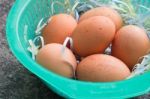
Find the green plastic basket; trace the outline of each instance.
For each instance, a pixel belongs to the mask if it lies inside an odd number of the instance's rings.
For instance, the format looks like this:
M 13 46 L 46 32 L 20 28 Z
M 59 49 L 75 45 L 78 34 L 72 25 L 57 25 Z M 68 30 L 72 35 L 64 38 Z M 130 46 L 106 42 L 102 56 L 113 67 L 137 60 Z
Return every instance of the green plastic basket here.
M 7 39 L 11 50 L 20 62 L 30 71 L 36 75 L 51 89 L 55 92 L 62 96 L 66 98 L 81 99 L 98 99 L 127 98 L 136 96 L 141 95 L 150 91 L 150 72 L 148 72 L 140 76 L 130 79 L 122 81 L 117 82 L 103 83 L 94 83 L 78 81 L 62 77 L 50 71 L 49 71 L 38 64 L 33 60 L 32 59 L 30 54 L 27 50 L 28 44 L 27 40 L 25 40 L 25 36 L 29 39 L 33 39 L 35 35 L 35 30 L 37 25 L 41 18 L 46 17 L 51 15 L 51 7 L 50 9 L 51 0 L 16 0 L 16 1 L 9 14 L 7 20 L 7 27 L 6 32 L 7 30 Z M 139 3 L 143 4 L 150 5 L 150 1 L 148 0 L 134 0 L 135 3 Z M 24 28 L 27 24 L 28 26 L 28 35 L 24 34 Z M 61 10 L 59 7 L 55 7 L 57 12 Z

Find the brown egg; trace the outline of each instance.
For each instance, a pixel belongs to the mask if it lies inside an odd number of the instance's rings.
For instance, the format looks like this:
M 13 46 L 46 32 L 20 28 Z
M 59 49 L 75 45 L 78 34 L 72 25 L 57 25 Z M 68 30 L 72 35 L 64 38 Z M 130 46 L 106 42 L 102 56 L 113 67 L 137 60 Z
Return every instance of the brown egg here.
M 93 54 L 99 53 L 103 53 L 104 51 L 109 45 L 113 39 L 115 35 L 115 26 L 113 22 L 108 18 L 103 16 L 95 16 L 83 21 L 80 23 L 78 25 L 74 31 L 72 35 L 73 40 L 74 44 L 72 45 L 74 45 L 74 49 L 77 54 L 84 57 L 85 56 L 87 56 Z
M 75 19 L 70 15 L 64 14 L 60 14 L 52 16 L 52 19 L 51 20 L 45 28 L 44 28 L 42 32 L 42 36 L 44 37 L 45 44 L 54 43 L 61 43 L 61 45 L 64 41 L 66 37 L 70 36 L 77 25 L 77 23 Z
M 77 72 L 77 78 L 80 80 L 86 81 L 99 82 L 108 82 L 122 80 L 126 79 L 130 74 L 130 71 L 126 65 L 120 60 L 112 56 L 101 54 L 94 54 L 96 55 L 92 55 L 87 57 L 81 61 L 77 67 L 77 69 L 76 74 Z
M 67 49 L 69 48 L 64 48 L 64 51 L 62 48 L 64 47 L 60 44 L 52 43 L 50 44 L 49 44 L 43 47 L 38 53 L 36 57 L 36 61 L 43 66 L 48 69 L 58 74 L 66 77 L 71 78 L 74 76 L 74 72 L 77 64 L 76 61 L 75 57 L 71 51 L 72 50 Z
M 94 16 L 104 16 L 109 18 L 113 21 L 116 26 L 116 30 L 120 29 L 122 26 L 123 22 L 121 17 L 118 12 L 113 9 L 109 7 L 97 7 L 99 8 L 95 8 L 91 10 L 90 10 L 85 13 L 80 17 L 79 22 L 82 22 L 84 20 Z
M 148 37 L 145 31 L 142 29 L 136 26 L 132 25 L 127 25 L 129 26 L 125 26 L 120 29 L 116 35 L 112 45 L 112 55 L 120 59 L 127 64 L 130 69 L 134 68 L 133 67 L 137 62 L 139 58 L 145 55 L 148 51 L 150 47 L 150 42 Z

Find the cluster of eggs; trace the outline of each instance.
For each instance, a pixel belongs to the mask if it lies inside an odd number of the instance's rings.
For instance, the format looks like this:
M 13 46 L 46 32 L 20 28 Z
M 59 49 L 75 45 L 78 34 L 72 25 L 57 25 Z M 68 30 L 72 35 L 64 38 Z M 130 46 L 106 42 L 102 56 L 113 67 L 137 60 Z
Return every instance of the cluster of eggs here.
M 40 49 L 36 57 L 36 61 L 43 66 L 52 71 L 63 76 L 70 78 L 76 77 L 78 80 L 98 82 L 105 82 L 121 80 L 126 79 L 131 73 L 132 68 L 137 62 L 140 57 L 146 55 L 149 50 L 150 46 L 149 38 L 143 28 L 133 25 L 124 25 L 122 18 L 117 11 L 109 7 L 97 7 L 86 12 L 81 16 L 78 22 L 70 15 L 61 13 L 51 17 L 51 21 L 48 24 L 42 31 L 42 36 L 44 37 L 45 45 L 44 47 Z M 63 43 L 66 37 L 71 37 L 73 41 L 73 48 L 72 50 L 68 48 L 63 46 Z M 105 50 L 112 44 L 111 51 L 111 55 L 104 54 Z M 77 63 L 76 55 L 82 57 L 79 63 Z

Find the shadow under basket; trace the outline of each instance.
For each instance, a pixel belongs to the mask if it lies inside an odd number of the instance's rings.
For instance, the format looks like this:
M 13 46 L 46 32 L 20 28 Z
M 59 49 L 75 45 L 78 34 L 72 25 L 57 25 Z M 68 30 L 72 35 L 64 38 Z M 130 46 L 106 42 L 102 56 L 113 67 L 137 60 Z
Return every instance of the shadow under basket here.
M 144 94 L 150 91 L 150 72 L 148 72 L 142 75 L 135 77 L 131 79 L 115 82 L 103 83 L 99 82 L 101 83 L 84 82 L 70 79 L 62 77 L 50 71 L 49 71 L 38 64 L 33 60 L 30 54 L 27 49 L 28 45 L 28 41 L 29 39 L 33 39 L 35 36 L 35 32 L 38 22 L 43 18 L 51 16 L 51 8 L 50 6 L 52 2 L 52 0 L 16 0 L 8 16 L 7 21 L 7 29 L 6 27 L 7 34 L 7 38 L 10 48 L 13 53 L 17 58 L 26 68 L 37 76 L 51 89 L 58 94 L 66 98 L 81 99 L 101 99 L 124 98 L 128 98 Z M 57 13 L 61 12 L 61 8 L 56 6 L 55 7 Z M 139 3 L 143 4 L 142 3 L 147 0 L 134 0 L 137 2 L 135 3 Z M 27 34 L 24 33 L 26 25 L 28 27 L 27 32 Z M 150 2 L 148 2 L 147 5 L 150 5 Z M 62 2 L 64 1 L 62 0 L 58 0 Z

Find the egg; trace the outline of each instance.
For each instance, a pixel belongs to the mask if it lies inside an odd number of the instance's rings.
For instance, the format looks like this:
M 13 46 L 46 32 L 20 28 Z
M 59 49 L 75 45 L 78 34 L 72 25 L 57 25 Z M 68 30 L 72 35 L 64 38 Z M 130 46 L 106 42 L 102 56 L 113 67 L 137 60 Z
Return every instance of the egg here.
M 54 72 L 65 77 L 71 78 L 74 77 L 74 73 L 76 68 L 76 64 L 77 65 L 75 57 L 71 51 L 71 50 L 65 47 L 63 47 L 63 45 L 55 43 L 50 43 L 52 44 L 48 44 L 46 45 L 41 49 L 40 50 L 38 53 L 36 57 L 36 61 L 41 65 L 50 70 L 53 72 Z
M 104 16 L 110 18 L 114 23 L 116 27 L 116 30 L 120 29 L 122 27 L 123 23 L 123 21 L 121 17 L 117 11 L 109 7 L 99 7 L 92 9 L 88 11 L 82 15 L 81 16 L 79 20 L 79 23 L 86 19 L 87 19 L 94 16 Z
M 73 32 L 72 36 L 71 36 L 73 40 L 73 48 L 75 53 L 83 57 L 93 54 L 99 53 L 103 53 L 105 50 L 109 45 L 113 39 L 115 35 L 115 31 L 116 31 L 114 23 L 108 18 L 103 16 L 95 16 L 83 21 L 80 23 L 78 25 Z
M 129 69 L 126 65 L 125 63 L 124 63 L 120 60 L 112 56 L 107 55 L 103 54 L 94 54 L 96 55 L 92 55 L 85 58 L 81 61 L 77 67 L 76 74 L 78 79 L 83 81 L 98 82 L 108 82 L 122 80 L 126 79 L 130 74 L 131 74 Z
M 127 64 L 130 69 L 132 69 L 134 65 L 138 62 L 138 59 L 146 54 L 147 54 L 148 51 L 150 47 L 150 42 L 148 37 L 145 31 L 142 29 L 134 25 L 129 25 L 122 27 L 117 33 L 113 42 L 112 47 L 112 55 L 120 59 Z
M 54 43 L 58 43 L 62 44 L 64 42 L 65 38 L 70 36 L 77 25 L 77 23 L 75 19 L 70 15 L 66 14 L 58 14 L 53 16 L 52 16 L 50 21 L 46 27 L 42 30 L 42 35 L 44 38 L 45 44 Z

